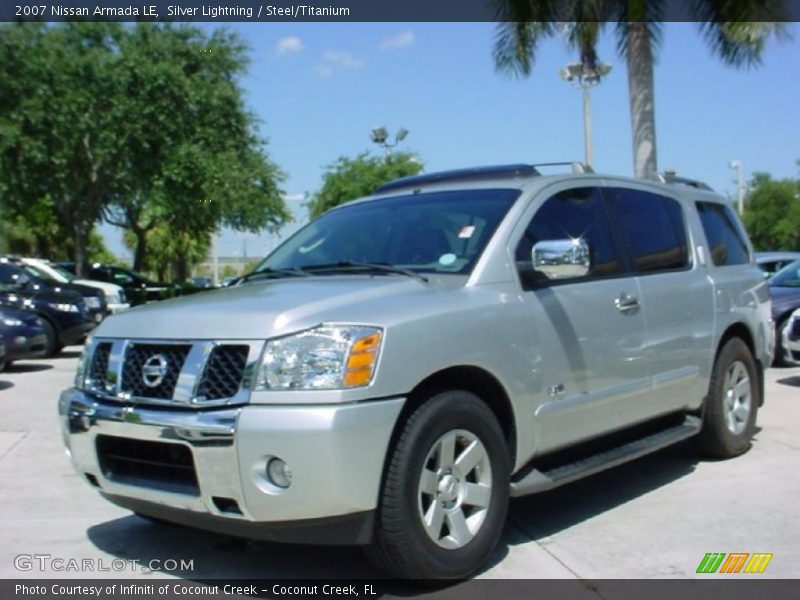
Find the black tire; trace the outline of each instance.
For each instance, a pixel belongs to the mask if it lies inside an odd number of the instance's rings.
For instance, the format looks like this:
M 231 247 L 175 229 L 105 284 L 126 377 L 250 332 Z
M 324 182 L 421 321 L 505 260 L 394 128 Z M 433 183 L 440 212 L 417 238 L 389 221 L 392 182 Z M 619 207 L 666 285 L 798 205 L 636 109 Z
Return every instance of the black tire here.
M 45 345 L 45 350 L 43 354 L 44 357 L 51 357 L 55 355 L 60 351 L 58 343 L 58 336 L 55 328 L 49 320 L 42 318 L 42 328 L 44 329 L 46 338 Z
M 782 332 L 787 323 L 789 316 L 785 316 L 775 325 L 775 346 L 774 351 L 773 366 L 780 367 L 788 366 L 784 358 L 784 352 L 782 336 Z
M 703 427 L 698 439 L 702 451 L 705 455 L 716 458 L 730 458 L 746 452 L 751 447 L 751 439 L 754 433 L 758 407 L 760 403 L 758 377 L 755 361 L 747 345 L 740 338 L 732 338 L 726 342 L 717 356 L 713 370 L 703 414 Z M 746 399 L 744 394 L 749 388 L 749 395 Z M 741 385 L 739 389 L 735 389 L 737 382 Z
M 502 533 L 507 513 L 510 460 L 505 438 L 495 415 L 476 395 L 465 391 L 446 391 L 433 396 L 410 415 L 388 456 L 387 468 L 381 493 L 373 543 L 367 547 L 367 555 L 379 569 L 392 576 L 411 579 L 455 579 L 467 577 L 485 564 L 497 544 Z M 465 460 L 467 448 L 477 448 L 481 461 L 471 468 L 472 460 L 452 461 L 452 468 L 442 468 L 439 457 L 451 436 L 455 444 L 453 456 Z M 423 514 L 432 516 L 439 513 L 445 515 L 438 519 L 439 527 L 431 524 L 427 531 L 423 521 Z M 423 468 L 431 476 L 432 494 L 423 491 Z M 469 492 L 480 491 L 482 504 L 473 503 L 464 496 Z M 448 549 L 441 544 L 454 546 Z
M 5 360 L 6 359 L 0 359 L 0 373 L 2 373 L 5 369 L 7 364 Z

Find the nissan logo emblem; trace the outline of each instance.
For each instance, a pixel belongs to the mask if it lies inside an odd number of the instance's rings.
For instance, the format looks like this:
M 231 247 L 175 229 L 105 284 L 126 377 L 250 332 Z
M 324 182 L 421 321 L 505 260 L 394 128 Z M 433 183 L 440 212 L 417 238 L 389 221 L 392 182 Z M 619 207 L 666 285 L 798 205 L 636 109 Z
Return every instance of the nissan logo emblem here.
M 156 354 L 148 358 L 143 365 L 142 370 L 142 380 L 146 386 L 154 388 L 160 385 L 166 376 L 168 371 L 168 362 L 166 358 L 163 354 Z

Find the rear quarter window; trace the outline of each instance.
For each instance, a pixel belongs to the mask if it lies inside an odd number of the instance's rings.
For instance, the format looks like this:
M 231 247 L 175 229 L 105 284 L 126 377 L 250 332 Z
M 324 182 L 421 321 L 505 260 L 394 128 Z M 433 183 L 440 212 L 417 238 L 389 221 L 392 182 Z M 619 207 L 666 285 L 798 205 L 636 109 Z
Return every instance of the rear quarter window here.
M 712 261 L 715 266 L 724 266 L 750 263 L 748 246 L 736 222 L 736 218 L 731 209 L 725 205 L 709 202 L 696 202 L 698 212 L 707 241 Z

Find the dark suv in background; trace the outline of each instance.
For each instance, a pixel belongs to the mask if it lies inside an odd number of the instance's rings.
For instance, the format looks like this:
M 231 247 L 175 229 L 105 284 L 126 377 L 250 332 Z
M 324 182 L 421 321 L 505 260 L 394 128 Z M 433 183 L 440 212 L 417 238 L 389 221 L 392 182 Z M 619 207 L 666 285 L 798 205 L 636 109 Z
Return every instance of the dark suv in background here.
M 113 265 L 98 263 L 90 264 L 84 274 L 85 278 L 103 282 L 111 283 L 121 286 L 124 290 L 132 306 L 163 299 L 171 288 L 168 284 L 153 281 L 135 272 Z M 59 266 L 74 274 L 76 271 L 74 262 L 59 262 Z
M 46 340 L 43 356 L 51 356 L 59 352 L 64 346 L 81 343 L 97 324 L 88 311 L 82 297 L 74 292 L 25 289 L 21 286 L 5 285 L 0 284 L 0 308 L 9 307 L 31 311 L 41 318 Z
M 22 290 L 37 291 L 46 291 L 59 293 L 64 291 L 79 294 L 83 299 L 90 315 L 96 323 L 100 323 L 107 313 L 107 305 L 104 293 L 99 289 L 77 284 L 56 282 L 37 269 L 23 264 L 17 259 L 3 256 L 0 260 L 0 284 L 12 286 Z

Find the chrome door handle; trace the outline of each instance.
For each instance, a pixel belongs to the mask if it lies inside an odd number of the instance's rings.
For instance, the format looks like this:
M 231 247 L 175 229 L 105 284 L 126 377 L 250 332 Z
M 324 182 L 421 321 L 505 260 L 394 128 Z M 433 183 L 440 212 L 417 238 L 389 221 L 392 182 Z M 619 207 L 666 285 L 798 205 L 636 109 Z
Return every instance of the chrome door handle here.
M 617 309 L 622 312 L 626 312 L 635 309 L 639 307 L 639 303 L 637 298 L 627 293 L 623 293 L 613 301 Z

